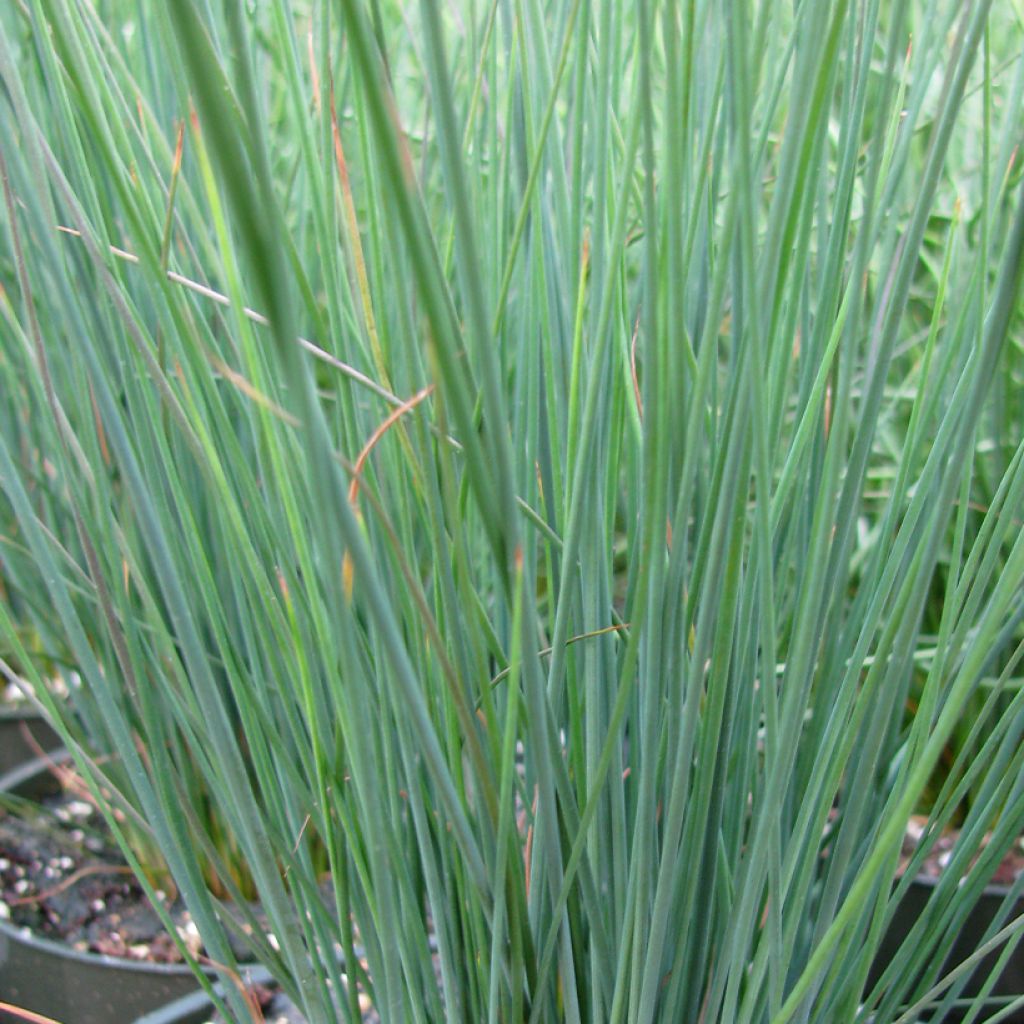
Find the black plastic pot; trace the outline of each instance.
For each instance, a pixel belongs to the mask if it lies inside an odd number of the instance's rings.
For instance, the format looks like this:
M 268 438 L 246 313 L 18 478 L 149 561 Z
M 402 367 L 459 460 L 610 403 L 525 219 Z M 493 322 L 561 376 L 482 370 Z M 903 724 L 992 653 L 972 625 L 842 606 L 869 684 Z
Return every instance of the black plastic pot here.
M 28 707 L 8 706 L 0 706 L 0 776 L 37 757 L 40 749 L 48 753 L 60 747 L 60 738 L 37 712 Z
M 932 879 L 918 878 L 909 886 L 883 939 L 872 973 L 876 980 L 895 955 L 924 910 L 936 884 Z M 1005 887 L 992 885 L 986 888 L 961 929 L 942 973 L 946 973 L 965 960 L 981 946 L 984 935 L 998 912 L 1008 891 Z M 999 1004 L 993 1000 L 1024 995 L 1024 944 L 1017 947 L 989 995 L 992 1003 L 985 1002 L 986 1010 L 981 1019 L 992 1014 Z M 1000 949 L 981 960 L 959 998 L 975 998 L 996 964 Z M 1002 1019 L 1012 1024 L 1024 1024 L 1024 1010 Z M 963 1019 L 967 1011 L 953 1011 L 942 1019 L 952 1023 Z M 1024 912 L 1024 898 L 1017 903 L 1008 921 Z M 920 1020 L 926 1021 L 930 1018 L 925 1013 Z
M 76 951 L 65 945 L 37 937 L 0 921 L 0 1000 L 33 1011 L 65 1024 L 112 1024 L 131 1021 L 149 1011 L 194 990 L 196 981 L 191 971 L 182 965 L 149 964 Z M 20 1024 L 22 1019 L 0 1012 L 1 1024 Z
M 68 946 L 32 935 L 28 930 L 13 927 L 9 922 L 0 921 L 0 1001 L 44 1015 L 63 1024 L 126 1024 L 141 1015 L 195 990 L 197 980 L 186 966 L 139 962 L 77 951 Z M 51 770 L 52 762 L 66 761 L 69 755 L 62 749 L 50 757 L 33 760 L 0 777 L 0 790 L 34 800 L 53 792 L 57 785 Z M 22 1024 L 22 1019 L 0 1011 L 0 1024 Z

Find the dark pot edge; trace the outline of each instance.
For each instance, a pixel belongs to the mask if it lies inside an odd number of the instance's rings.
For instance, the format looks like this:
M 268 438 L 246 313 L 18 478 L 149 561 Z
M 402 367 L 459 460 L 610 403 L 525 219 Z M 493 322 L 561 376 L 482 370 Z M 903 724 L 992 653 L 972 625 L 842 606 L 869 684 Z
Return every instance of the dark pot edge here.
M 64 958 L 78 963 L 126 971 L 130 973 L 149 974 L 161 976 L 193 975 L 193 971 L 184 963 L 165 963 L 116 957 L 98 953 L 80 951 L 64 943 L 36 935 L 30 928 L 12 925 L 9 921 L 0 920 L 0 932 L 7 936 L 9 941 L 15 942 L 50 956 Z
M 202 989 L 198 989 L 136 1019 L 132 1024 L 199 1024 L 207 1019 L 214 1006 L 209 994 Z M 267 985 L 273 982 L 273 976 L 265 967 L 254 966 L 246 970 L 246 981 L 253 984 Z M 213 989 L 221 996 L 225 990 L 223 983 L 216 983 Z
M 11 702 L 5 701 L 0 703 L 0 723 L 11 720 L 16 721 L 24 720 L 46 722 L 46 720 L 29 701 L 21 701 Z
M 42 752 L 52 752 L 62 746 L 62 740 L 59 734 L 44 716 L 27 704 L 10 705 L 0 703 L 0 777 L 38 756 Z
M 7 733 L 15 732 L 22 726 L 38 732 L 37 739 L 41 746 L 45 743 L 62 743 L 57 730 L 47 715 L 28 702 L 0 702 L 0 729 Z
M 51 766 L 66 764 L 73 759 L 69 751 L 61 747 L 41 757 L 36 757 L 19 765 L 0 776 L 0 792 L 7 792 L 18 795 L 33 778 L 49 773 Z
M 992 898 L 1004 899 L 1010 893 L 1012 886 L 997 884 L 988 884 L 983 889 L 979 899 Z M 940 878 L 918 874 L 910 884 L 933 890 L 937 887 L 941 880 Z M 1017 905 L 1024 904 L 1024 893 L 1018 898 Z

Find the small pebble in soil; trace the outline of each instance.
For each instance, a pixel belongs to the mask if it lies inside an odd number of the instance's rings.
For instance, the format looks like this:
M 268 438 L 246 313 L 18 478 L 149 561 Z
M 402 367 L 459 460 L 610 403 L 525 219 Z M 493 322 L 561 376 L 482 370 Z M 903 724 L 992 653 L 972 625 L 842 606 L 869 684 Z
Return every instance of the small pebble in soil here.
M 92 816 L 94 812 L 94 806 L 86 801 L 72 800 L 67 807 L 69 814 L 73 817 L 79 819 L 86 819 Z

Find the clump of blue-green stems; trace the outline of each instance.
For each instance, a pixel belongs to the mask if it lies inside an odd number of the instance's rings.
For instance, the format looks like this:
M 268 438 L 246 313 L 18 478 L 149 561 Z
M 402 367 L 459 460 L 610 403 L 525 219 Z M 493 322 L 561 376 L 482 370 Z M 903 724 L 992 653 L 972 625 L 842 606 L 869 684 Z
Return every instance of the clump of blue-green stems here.
M 235 971 L 225 920 L 246 913 L 240 864 L 270 923 L 252 946 L 312 1021 L 359 1020 L 361 989 L 386 1021 L 747 1022 L 913 1020 L 925 1002 L 953 1005 L 966 979 L 941 967 L 960 921 L 1024 826 L 1024 699 L 1017 674 L 1024 631 L 1021 270 L 1022 27 L 1020 5 L 973 2 L 618 0 L 216 4 L 19 0 L 0 11 L 3 340 L 4 587 L 18 595 L 21 621 L 0 610 L 6 642 L 66 738 L 143 879 L 156 884 L 132 837 L 144 833 L 196 919 L 210 961 Z M 895 906 L 925 851 L 971 793 L 960 842 L 923 923 L 882 975 L 868 973 Z M 82 678 L 65 703 L 53 699 L 18 640 L 30 630 Z M 979 731 L 935 795 L 935 766 L 969 710 Z M 930 820 L 916 858 L 898 875 L 906 821 L 925 806 Z M 1021 938 L 1011 904 L 989 930 L 1001 951 Z M 231 1019 L 247 1020 L 244 998 L 228 985 Z

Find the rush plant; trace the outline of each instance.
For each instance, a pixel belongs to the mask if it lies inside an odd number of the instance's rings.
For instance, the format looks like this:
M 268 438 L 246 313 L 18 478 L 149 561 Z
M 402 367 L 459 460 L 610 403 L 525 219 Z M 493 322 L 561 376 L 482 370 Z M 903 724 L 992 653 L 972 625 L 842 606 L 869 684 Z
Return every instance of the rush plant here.
M 940 973 L 959 922 L 1024 826 L 1024 692 L 1012 686 L 1024 646 L 1024 454 L 1020 434 L 1024 11 L 992 0 L 606 0 L 195 2 L 16 0 L 0 9 L 2 375 L 18 410 L 3 414 L 0 485 L 13 524 L 2 540 L 21 621 L 0 607 L 5 642 L 21 666 L 38 660 L 19 641 L 29 627 L 83 680 L 63 705 L 38 686 L 88 777 L 159 850 L 216 964 L 235 970 L 225 929 L 247 924 L 232 861 L 244 864 L 271 927 L 253 945 L 311 1022 L 361 1019 L 360 993 L 390 1022 L 898 1022 L 957 1002 L 966 975 Z M 947 795 L 934 801 L 920 857 L 971 788 L 971 809 L 951 881 L 937 893 L 930 922 L 871 985 L 868 971 L 901 892 L 893 888 L 904 832 L 965 712 L 992 711 Z M 992 944 L 1011 951 L 1024 930 L 1008 899 Z M 247 1004 L 229 988 L 229 1011 L 244 1021 Z M 144 877 L 130 832 L 111 819 Z

